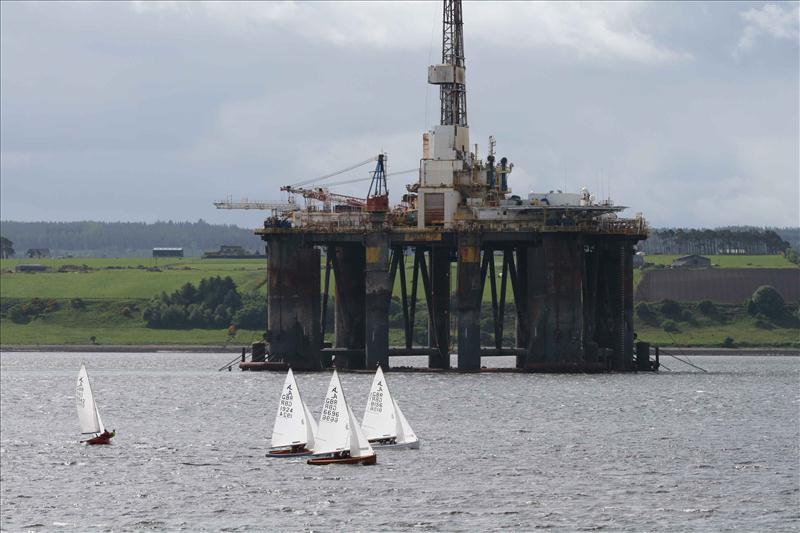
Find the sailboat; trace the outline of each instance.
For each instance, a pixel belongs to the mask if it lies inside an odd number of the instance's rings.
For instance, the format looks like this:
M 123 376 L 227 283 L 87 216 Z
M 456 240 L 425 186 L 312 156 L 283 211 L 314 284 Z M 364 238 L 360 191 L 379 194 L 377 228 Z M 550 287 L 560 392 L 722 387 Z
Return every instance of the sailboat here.
M 313 416 L 301 398 L 300 392 L 291 369 L 289 369 L 282 390 L 276 418 L 274 423 L 270 449 L 266 456 L 275 457 L 289 457 L 310 455 L 315 445 L 315 436 L 317 432 L 317 425 Z
M 379 366 L 374 377 L 364 414 L 362 425 L 364 433 L 371 444 L 384 448 L 402 448 L 419 449 L 419 440 L 405 417 L 396 401 L 391 395 L 382 370 Z
M 82 434 L 87 435 L 93 435 L 93 437 L 80 442 L 90 445 L 105 445 L 110 444 L 110 439 L 115 436 L 115 431 L 108 432 L 103 423 L 95 401 L 85 365 L 82 362 L 79 374 L 76 389 L 76 401 L 79 421 Z
M 320 465 L 333 464 L 356 464 L 371 465 L 376 463 L 376 455 L 369 443 L 347 402 L 336 370 L 335 369 L 328 388 L 319 425 L 313 458 L 307 460 L 308 464 Z

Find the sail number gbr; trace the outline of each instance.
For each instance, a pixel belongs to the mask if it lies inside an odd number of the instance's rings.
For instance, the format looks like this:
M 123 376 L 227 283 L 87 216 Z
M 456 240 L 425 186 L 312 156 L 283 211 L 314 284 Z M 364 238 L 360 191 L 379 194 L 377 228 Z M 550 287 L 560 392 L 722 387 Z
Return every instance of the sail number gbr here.
M 333 423 L 337 423 L 339 418 L 339 412 L 337 408 L 338 399 L 335 397 L 331 398 L 326 398 L 325 401 L 322 412 L 321 421 L 324 421 Z
M 372 412 L 379 413 L 383 411 L 383 386 L 381 381 L 378 381 L 377 385 L 374 391 L 370 394 L 369 401 L 369 410 Z
M 288 418 L 292 418 L 293 414 L 293 396 L 291 390 L 288 390 L 287 392 L 281 395 L 279 412 L 278 415 L 279 417 Z

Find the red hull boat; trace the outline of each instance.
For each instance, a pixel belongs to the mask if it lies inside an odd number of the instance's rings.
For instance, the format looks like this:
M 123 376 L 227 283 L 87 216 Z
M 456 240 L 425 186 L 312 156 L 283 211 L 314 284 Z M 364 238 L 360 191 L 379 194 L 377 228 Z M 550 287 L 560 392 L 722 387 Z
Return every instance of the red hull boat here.
M 99 436 L 92 438 L 82 442 L 88 445 L 111 445 L 111 439 L 114 435 L 99 435 Z
M 372 465 L 376 464 L 377 457 L 374 453 L 373 455 L 357 457 L 323 457 L 308 459 L 306 463 L 313 465 L 346 464 L 353 464 Z

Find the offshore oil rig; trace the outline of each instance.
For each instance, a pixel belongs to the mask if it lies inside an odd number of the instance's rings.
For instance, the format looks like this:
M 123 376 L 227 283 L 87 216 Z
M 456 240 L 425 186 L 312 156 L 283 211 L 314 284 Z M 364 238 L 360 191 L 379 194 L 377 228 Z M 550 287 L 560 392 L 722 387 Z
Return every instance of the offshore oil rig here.
M 513 194 L 509 180 L 514 165 L 505 157 L 495 157 L 495 140 L 491 136 L 485 160 L 479 159 L 477 145 L 470 145 L 461 0 L 444 0 L 442 63 L 428 67 L 428 82 L 440 88 L 440 124 L 422 135 L 422 151 L 416 183 L 409 184 L 400 204 L 390 206 L 386 178 L 386 157 L 382 154 L 363 163 L 376 163 L 366 199 L 331 193 L 327 187 L 285 186 L 282 190 L 305 197 L 305 208 L 296 203 L 260 206 L 274 211 L 258 231 L 268 250 L 267 354 L 258 359 L 291 364 L 293 368 L 310 370 L 330 367 L 333 356 L 339 368 L 389 368 L 391 356 L 427 355 L 429 369 L 449 369 L 451 353 L 457 353 L 457 370 L 480 370 L 483 356 L 516 356 L 516 368 L 525 371 L 625 371 L 649 368 L 649 356 L 634 353 L 633 308 L 633 256 L 635 243 L 647 237 L 647 226 L 641 215 L 627 220 L 617 214 L 626 208 L 597 200 L 587 191 Z M 389 346 L 389 301 L 398 294 L 402 307 L 404 346 Z M 487 282 L 491 298 L 494 343 L 482 347 L 480 321 Z M 427 345 L 414 345 L 417 303 L 428 308 Z M 503 346 L 505 308 L 513 297 L 515 312 L 514 345 Z M 324 344 L 332 273 L 334 280 L 334 343 Z M 421 285 L 425 304 L 416 300 Z

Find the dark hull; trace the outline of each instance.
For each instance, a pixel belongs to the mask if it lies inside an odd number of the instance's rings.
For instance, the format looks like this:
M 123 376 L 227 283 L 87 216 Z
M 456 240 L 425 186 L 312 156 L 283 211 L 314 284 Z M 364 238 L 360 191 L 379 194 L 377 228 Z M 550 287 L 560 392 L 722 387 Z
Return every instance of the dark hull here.
M 80 442 L 90 445 L 107 445 L 111 444 L 111 438 L 113 437 L 107 436 L 99 436 Z
M 323 457 L 308 459 L 306 463 L 313 465 L 346 464 L 353 464 L 372 465 L 376 464 L 377 455 L 373 454 L 374 455 L 359 457 Z
M 289 449 L 281 449 L 271 450 L 267 452 L 266 457 L 274 457 L 283 458 L 294 457 L 307 456 L 312 454 L 313 452 L 310 450 L 303 448 L 304 449 L 294 452 Z

